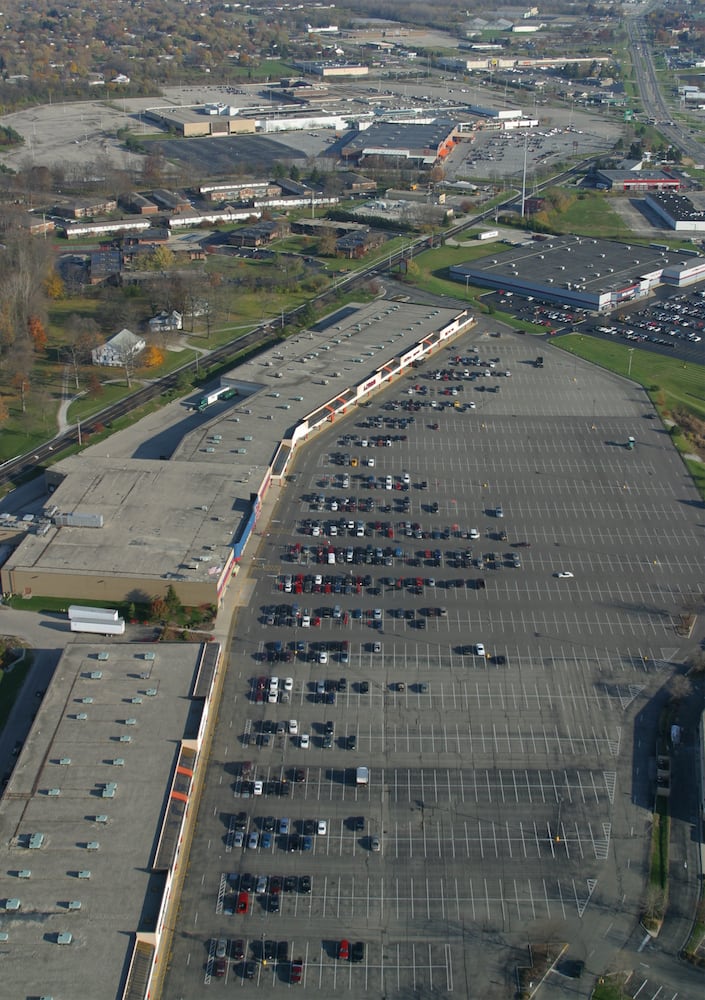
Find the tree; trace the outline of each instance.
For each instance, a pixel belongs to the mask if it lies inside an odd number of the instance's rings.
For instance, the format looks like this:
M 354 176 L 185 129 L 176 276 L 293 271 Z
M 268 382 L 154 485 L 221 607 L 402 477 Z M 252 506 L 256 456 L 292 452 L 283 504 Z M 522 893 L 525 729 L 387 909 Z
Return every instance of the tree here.
M 5 423 L 9 418 L 9 411 L 6 403 L 4 399 L 0 397 L 0 424 Z
M 99 398 L 103 393 L 103 386 L 99 376 L 96 372 L 92 372 L 88 378 L 88 392 L 91 398 Z
M 152 270 L 160 272 L 166 272 L 174 268 L 175 256 L 172 250 L 165 246 L 158 246 L 147 256 L 143 262 L 143 266 L 145 270 Z
M 336 247 L 337 239 L 334 230 L 330 229 L 324 231 L 319 239 L 318 252 L 321 256 L 334 257 L 336 254 Z
M 31 315 L 28 319 L 28 332 L 34 347 L 34 350 L 38 353 L 45 351 L 48 342 L 46 332 L 43 324 L 37 315 Z
M 66 293 L 64 283 L 60 276 L 54 270 L 45 281 L 45 293 L 49 299 L 56 301 L 64 298 Z
M 173 586 L 170 584 L 167 589 L 164 599 L 165 606 L 171 617 L 175 617 L 183 611 L 183 606 Z
M 30 387 L 28 376 L 22 372 L 17 372 L 12 379 L 12 385 L 19 392 L 21 401 L 21 409 L 24 414 L 26 411 L 26 395 Z
M 164 360 L 164 356 L 157 346 L 153 345 L 149 345 L 146 349 L 142 357 L 143 366 L 148 368 L 157 367 L 162 364 Z
M 66 344 L 61 348 L 60 357 L 71 367 L 76 391 L 80 388 L 79 378 L 80 366 L 84 364 L 90 359 L 92 350 L 98 346 L 101 341 L 100 333 L 97 325 L 92 318 L 73 314 L 67 319 L 65 328 L 69 338 Z
M 668 687 L 672 702 L 678 702 L 689 698 L 693 692 L 692 682 L 684 674 L 676 674 L 671 678 Z

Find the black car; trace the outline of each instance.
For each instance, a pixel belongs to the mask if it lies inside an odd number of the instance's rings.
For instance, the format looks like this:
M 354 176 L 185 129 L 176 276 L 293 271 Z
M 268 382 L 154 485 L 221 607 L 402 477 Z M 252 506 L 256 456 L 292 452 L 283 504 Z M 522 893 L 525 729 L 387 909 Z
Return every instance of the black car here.
M 262 956 L 265 961 L 272 961 L 276 960 L 277 954 L 277 942 L 269 939 L 263 941 L 262 950 Z
M 359 962 L 364 961 L 365 947 L 363 942 L 354 942 L 350 951 L 350 960 L 353 962 Z
M 300 850 L 300 838 L 298 834 L 295 833 L 289 836 L 287 848 L 290 853 L 294 853 Z
M 354 818 L 353 823 L 353 827 L 356 832 L 363 832 L 365 829 L 365 819 L 362 815 Z
M 247 827 L 247 823 L 248 817 L 246 812 L 243 811 L 236 814 L 234 821 L 234 829 L 237 831 L 245 831 Z
M 274 893 L 269 895 L 267 904 L 267 908 L 268 912 L 273 913 L 279 913 L 280 909 L 280 898 L 278 893 Z
M 334 722 L 329 720 L 325 724 L 325 734 L 333 734 L 335 730 Z
M 338 680 L 337 687 L 338 693 L 343 693 L 347 691 L 347 682 L 346 678 L 341 678 Z
M 316 821 L 312 819 L 306 819 L 303 824 L 303 834 L 306 836 L 312 836 L 316 834 Z
M 311 894 L 311 880 L 310 876 L 304 875 L 299 878 L 299 892 L 303 894 Z
M 348 750 L 355 750 L 357 746 L 357 738 L 355 734 L 350 734 L 347 739 L 347 746 Z
M 360 693 L 365 694 L 369 692 L 369 682 L 365 681 L 361 681 L 359 685 L 359 689 Z
M 275 818 L 271 816 L 268 816 L 263 819 L 262 824 L 262 829 L 266 832 L 274 832 L 276 826 L 276 822 Z
M 256 972 L 257 967 L 255 961 L 248 961 L 244 962 L 241 969 L 243 978 L 250 980 L 252 980 L 255 978 Z
M 295 892 L 298 884 L 298 880 L 296 876 L 291 875 L 284 877 L 283 884 L 283 892 L 288 893 Z
M 243 873 L 240 877 L 240 891 L 245 892 L 252 892 L 254 889 L 255 880 L 253 875 L 249 873 Z

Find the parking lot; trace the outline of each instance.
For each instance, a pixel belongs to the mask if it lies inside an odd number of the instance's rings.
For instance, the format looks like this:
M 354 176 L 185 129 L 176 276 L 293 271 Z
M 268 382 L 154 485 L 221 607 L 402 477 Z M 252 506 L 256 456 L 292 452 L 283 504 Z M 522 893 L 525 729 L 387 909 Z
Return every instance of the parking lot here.
M 448 994 L 507 996 L 528 941 L 555 934 L 581 959 L 591 954 L 600 973 L 638 924 L 647 861 L 650 747 L 640 746 L 639 726 L 685 645 L 676 628 L 703 576 L 695 539 L 701 503 L 642 391 L 521 335 L 479 329 L 332 426 L 302 454 L 251 559 L 252 597 L 239 616 L 165 994 L 192 997 L 231 987 L 384 996 Z

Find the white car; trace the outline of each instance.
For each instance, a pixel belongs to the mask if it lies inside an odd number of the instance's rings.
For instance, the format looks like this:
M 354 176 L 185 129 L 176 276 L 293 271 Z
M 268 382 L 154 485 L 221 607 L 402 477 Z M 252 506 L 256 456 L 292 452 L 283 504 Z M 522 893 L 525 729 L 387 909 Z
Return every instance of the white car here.
M 301 619 L 301 628 L 309 628 L 311 624 L 311 618 L 309 614 L 304 614 Z
M 324 650 L 319 651 L 318 659 L 320 664 L 328 664 L 328 653 Z
M 271 689 L 268 693 L 267 700 L 268 704 L 276 704 L 278 701 L 279 692 L 275 689 Z
M 468 404 L 469 408 L 474 409 L 476 408 L 476 404 L 474 401 L 470 401 Z
M 504 374 L 506 378 L 507 377 L 511 377 L 512 374 L 510 370 L 506 370 Z
M 304 749 L 308 749 L 310 746 L 310 738 L 309 734 L 301 734 L 299 742 L 300 742 L 300 748 Z
M 410 476 L 408 472 L 404 472 L 402 476 L 402 480 L 404 484 L 409 485 L 410 483 Z
M 318 586 L 322 586 L 323 582 L 323 578 L 321 574 L 316 574 L 314 577 L 314 585 Z
M 317 824 L 317 835 L 322 836 L 327 835 L 327 821 L 318 819 Z
M 484 644 L 480 643 L 475 643 L 473 649 L 474 655 L 485 657 L 485 649 Z
M 263 793 L 263 781 L 259 780 L 253 782 L 253 795 L 257 796 L 261 796 Z
M 574 574 L 569 571 L 560 571 L 555 574 L 557 578 L 563 579 L 570 578 L 574 578 Z
M 284 690 L 288 692 L 292 692 L 294 684 L 292 677 L 285 677 L 284 680 Z
M 288 721 L 288 731 L 290 735 L 298 735 L 298 722 L 295 718 Z
M 476 540 L 480 538 L 480 534 L 477 528 L 471 528 L 469 532 L 469 538 L 472 540 Z

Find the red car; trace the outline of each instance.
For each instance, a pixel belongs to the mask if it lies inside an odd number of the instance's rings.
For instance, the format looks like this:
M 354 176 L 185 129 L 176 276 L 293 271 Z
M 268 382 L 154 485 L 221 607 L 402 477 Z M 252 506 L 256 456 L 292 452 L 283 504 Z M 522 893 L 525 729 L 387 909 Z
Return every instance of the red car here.
M 239 914 L 245 914 L 248 912 L 249 904 L 249 898 L 247 892 L 242 891 L 238 893 L 236 908 L 236 912 Z
M 348 940 L 341 940 L 338 945 L 338 954 L 337 956 L 339 960 L 348 961 L 350 954 L 350 948 Z
M 292 961 L 290 969 L 290 983 L 295 984 L 301 983 L 303 975 L 303 960 L 299 958 Z

